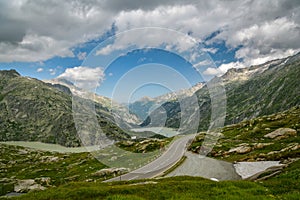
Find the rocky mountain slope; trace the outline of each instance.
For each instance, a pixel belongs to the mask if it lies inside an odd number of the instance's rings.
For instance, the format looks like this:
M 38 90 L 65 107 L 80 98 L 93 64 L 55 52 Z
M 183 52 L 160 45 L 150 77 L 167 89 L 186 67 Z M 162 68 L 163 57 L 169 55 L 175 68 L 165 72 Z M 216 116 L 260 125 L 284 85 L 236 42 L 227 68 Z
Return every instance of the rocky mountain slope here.
M 83 98 L 91 100 L 96 102 L 104 107 L 108 109 L 108 111 L 112 114 L 116 121 L 118 121 L 118 125 L 125 129 L 130 129 L 133 125 L 138 124 L 140 120 L 138 118 L 135 114 L 129 112 L 128 108 L 127 107 L 120 104 L 107 97 L 103 96 L 90 92 L 85 91 L 82 89 L 77 87 L 71 82 L 65 79 L 59 78 L 55 78 L 57 79 L 48 80 L 44 80 L 44 81 L 52 86 L 57 88 L 62 91 L 66 92 L 60 87 L 65 86 L 66 87 L 70 90 L 70 94 Z
M 37 141 L 60 144 L 66 146 L 72 147 L 82 145 L 77 135 L 73 118 L 72 107 L 72 96 L 69 88 L 59 84 L 51 85 L 38 80 L 27 77 L 23 77 L 14 70 L 5 70 L 0 72 L 0 140 L 3 141 L 15 140 L 32 141 Z M 130 137 L 113 123 L 113 118 L 107 108 L 96 102 L 96 111 L 98 120 L 104 133 L 112 139 L 117 140 L 127 139 Z
M 130 112 L 136 114 L 141 120 L 145 120 L 155 107 L 159 106 L 165 103 L 165 102 L 174 101 L 177 99 L 189 97 L 193 95 L 193 94 L 204 86 L 204 83 L 201 83 L 201 82 L 187 89 L 183 89 L 175 92 L 171 92 L 154 98 L 146 97 L 143 98 L 130 104 L 129 103 L 129 108 Z
M 240 69 L 232 69 L 222 76 L 214 79 L 222 79 L 226 90 L 227 102 L 227 112 L 225 124 L 233 124 L 245 120 L 286 110 L 292 107 L 300 104 L 300 84 L 299 80 L 300 68 L 300 53 L 287 58 L 271 61 L 261 65 Z M 207 85 L 198 90 L 197 92 L 200 115 L 199 131 L 208 129 L 211 113 L 211 101 Z M 166 124 L 169 127 L 179 127 L 180 121 L 180 104 L 176 101 L 171 101 L 163 104 L 162 107 L 166 110 L 168 117 Z M 146 125 L 150 123 L 151 119 L 149 117 L 144 121 L 143 125 Z M 157 114 L 158 116 L 161 109 L 157 109 Z M 192 109 L 189 113 L 193 113 Z M 151 116 L 155 116 L 155 112 Z
M 221 136 L 217 143 L 209 155 L 212 157 L 229 161 L 260 161 L 279 160 L 283 163 L 288 163 L 300 159 L 300 106 L 296 106 L 288 110 L 270 115 L 267 115 L 243 121 L 239 123 L 226 126 L 221 131 Z M 203 132 L 196 136 L 189 149 L 191 152 L 199 153 L 203 140 L 204 142 L 205 133 Z

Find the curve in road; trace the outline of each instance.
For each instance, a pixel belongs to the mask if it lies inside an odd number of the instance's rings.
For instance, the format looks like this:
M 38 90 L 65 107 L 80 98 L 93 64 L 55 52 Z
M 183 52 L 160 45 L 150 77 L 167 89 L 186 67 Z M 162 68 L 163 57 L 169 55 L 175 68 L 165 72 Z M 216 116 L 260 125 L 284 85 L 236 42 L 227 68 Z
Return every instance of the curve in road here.
M 167 150 L 159 157 L 155 160 L 140 168 L 128 173 L 105 181 L 103 182 L 108 182 L 124 180 L 145 179 L 149 178 L 153 178 L 161 174 L 165 171 L 167 170 L 179 161 L 185 153 L 188 142 L 196 136 L 191 134 L 191 135 L 182 136 L 182 137 L 173 142 Z

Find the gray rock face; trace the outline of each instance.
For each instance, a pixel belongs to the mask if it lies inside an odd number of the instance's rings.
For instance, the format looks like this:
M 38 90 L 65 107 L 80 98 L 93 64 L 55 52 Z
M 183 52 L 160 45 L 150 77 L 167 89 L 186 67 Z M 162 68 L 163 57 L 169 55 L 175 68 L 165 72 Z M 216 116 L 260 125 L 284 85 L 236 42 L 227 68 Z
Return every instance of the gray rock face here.
M 264 136 L 265 138 L 269 138 L 273 139 L 275 138 L 277 140 L 285 138 L 292 136 L 296 136 L 297 135 L 297 131 L 293 129 L 289 128 L 280 128 L 272 132 L 265 135 Z
M 242 178 L 243 179 L 254 179 L 258 177 L 261 174 L 268 171 L 275 171 L 281 169 L 285 166 L 284 164 L 280 164 L 279 161 L 262 161 L 258 162 L 239 162 L 233 165 L 236 171 Z
M 246 144 L 245 144 L 243 145 L 242 145 L 238 147 L 233 148 L 229 150 L 229 153 L 233 153 L 235 152 L 241 154 L 247 153 L 251 151 L 253 149 L 250 147 Z
M 94 176 L 101 177 L 113 174 L 114 176 L 126 173 L 129 171 L 127 168 L 109 168 L 107 169 L 103 169 L 98 171 L 93 174 Z
M 14 187 L 14 191 L 20 193 L 28 192 L 34 190 L 45 190 L 46 188 L 42 186 L 41 185 L 36 183 L 35 180 L 31 179 L 26 179 L 24 180 L 19 180 L 15 186 Z

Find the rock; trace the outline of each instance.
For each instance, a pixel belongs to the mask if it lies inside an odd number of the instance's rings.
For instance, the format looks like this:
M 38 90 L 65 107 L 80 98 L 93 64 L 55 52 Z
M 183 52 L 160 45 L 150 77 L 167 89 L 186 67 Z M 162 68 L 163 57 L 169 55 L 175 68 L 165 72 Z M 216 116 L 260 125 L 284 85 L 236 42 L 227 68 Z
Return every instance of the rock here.
M 108 168 L 106 169 L 102 169 L 92 174 L 94 176 L 102 177 L 104 176 L 111 175 L 113 174 L 114 176 L 126 173 L 130 170 L 126 168 Z
M 254 144 L 253 144 L 255 149 L 261 149 L 265 147 L 273 144 L 274 143 L 256 143 Z
M 46 188 L 42 186 L 41 185 L 36 183 L 35 180 L 31 179 L 27 179 L 23 180 L 18 180 L 17 184 L 14 187 L 14 191 L 18 193 L 22 193 L 27 192 L 34 190 L 45 190 Z
M 40 178 L 36 178 L 35 181 L 42 185 L 51 186 L 50 184 L 51 182 L 51 178 L 49 177 L 42 177 Z
M 238 146 L 240 147 L 233 148 L 229 150 L 229 153 L 234 153 L 235 152 L 241 154 L 247 153 L 251 151 L 253 149 L 251 147 L 247 146 Z
M 47 162 L 45 163 L 52 162 L 57 162 L 63 159 L 55 156 L 41 156 L 40 158 L 41 162 Z
M 290 151 L 294 151 L 299 149 L 300 147 L 300 145 L 297 143 L 293 143 L 289 144 L 286 148 L 280 150 L 281 152 Z
M 279 161 L 262 161 L 258 162 L 239 162 L 233 165 L 236 171 L 242 178 L 243 179 L 248 179 L 252 180 L 255 179 L 261 174 L 265 172 L 271 171 L 275 171 L 281 169 L 287 165 L 282 164 L 281 165 Z
M 289 128 L 280 128 L 272 132 L 265 135 L 263 136 L 266 138 L 277 139 L 277 140 L 289 137 L 289 136 L 293 136 L 297 135 L 297 131 L 293 129 Z

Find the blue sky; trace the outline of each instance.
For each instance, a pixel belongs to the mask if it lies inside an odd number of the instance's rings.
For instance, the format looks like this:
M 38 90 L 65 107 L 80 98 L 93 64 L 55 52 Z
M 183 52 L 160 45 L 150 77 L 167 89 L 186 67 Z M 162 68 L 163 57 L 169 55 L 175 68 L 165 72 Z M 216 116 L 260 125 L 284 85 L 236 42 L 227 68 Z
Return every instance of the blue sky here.
M 148 80 L 152 76 L 155 81 L 155 73 L 148 72 L 146 68 L 160 69 L 164 76 L 163 80 L 174 81 L 175 88 L 166 87 L 156 83 L 140 86 L 131 91 L 124 89 L 126 94 L 132 94 L 132 99 L 137 99 L 143 96 L 153 97 L 174 90 L 181 89 L 223 74 L 230 68 L 246 67 L 263 63 L 267 61 L 292 55 L 300 51 L 300 16 L 299 12 L 300 2 L 291 0 L 241 1 L 226 1 L 214 0 L 207 2 L 189 0 L 143 1 L 128 0 L 120 2 L 114 1 L 64 1 L 41 1 L 14 0 L 10 1 L 0 1 L 0 70 L 7 69 L 15 69 L 23 75 L 45 80 L 60 77 L 66 78 L 83 86 L 88 83 L 88 89 L 93 89 L 88 81 L 92 82 L 100 95 L 111 97 L 120 79 L 132 70 L 145 68 L 144 73 L 132 78 L 121 86 L 128 84 L 128 88 L 138 80 Z M 167 71 L 168 67 L 185 77 L 189 84 L 176 84 L 176 79 L 170 79 Z

